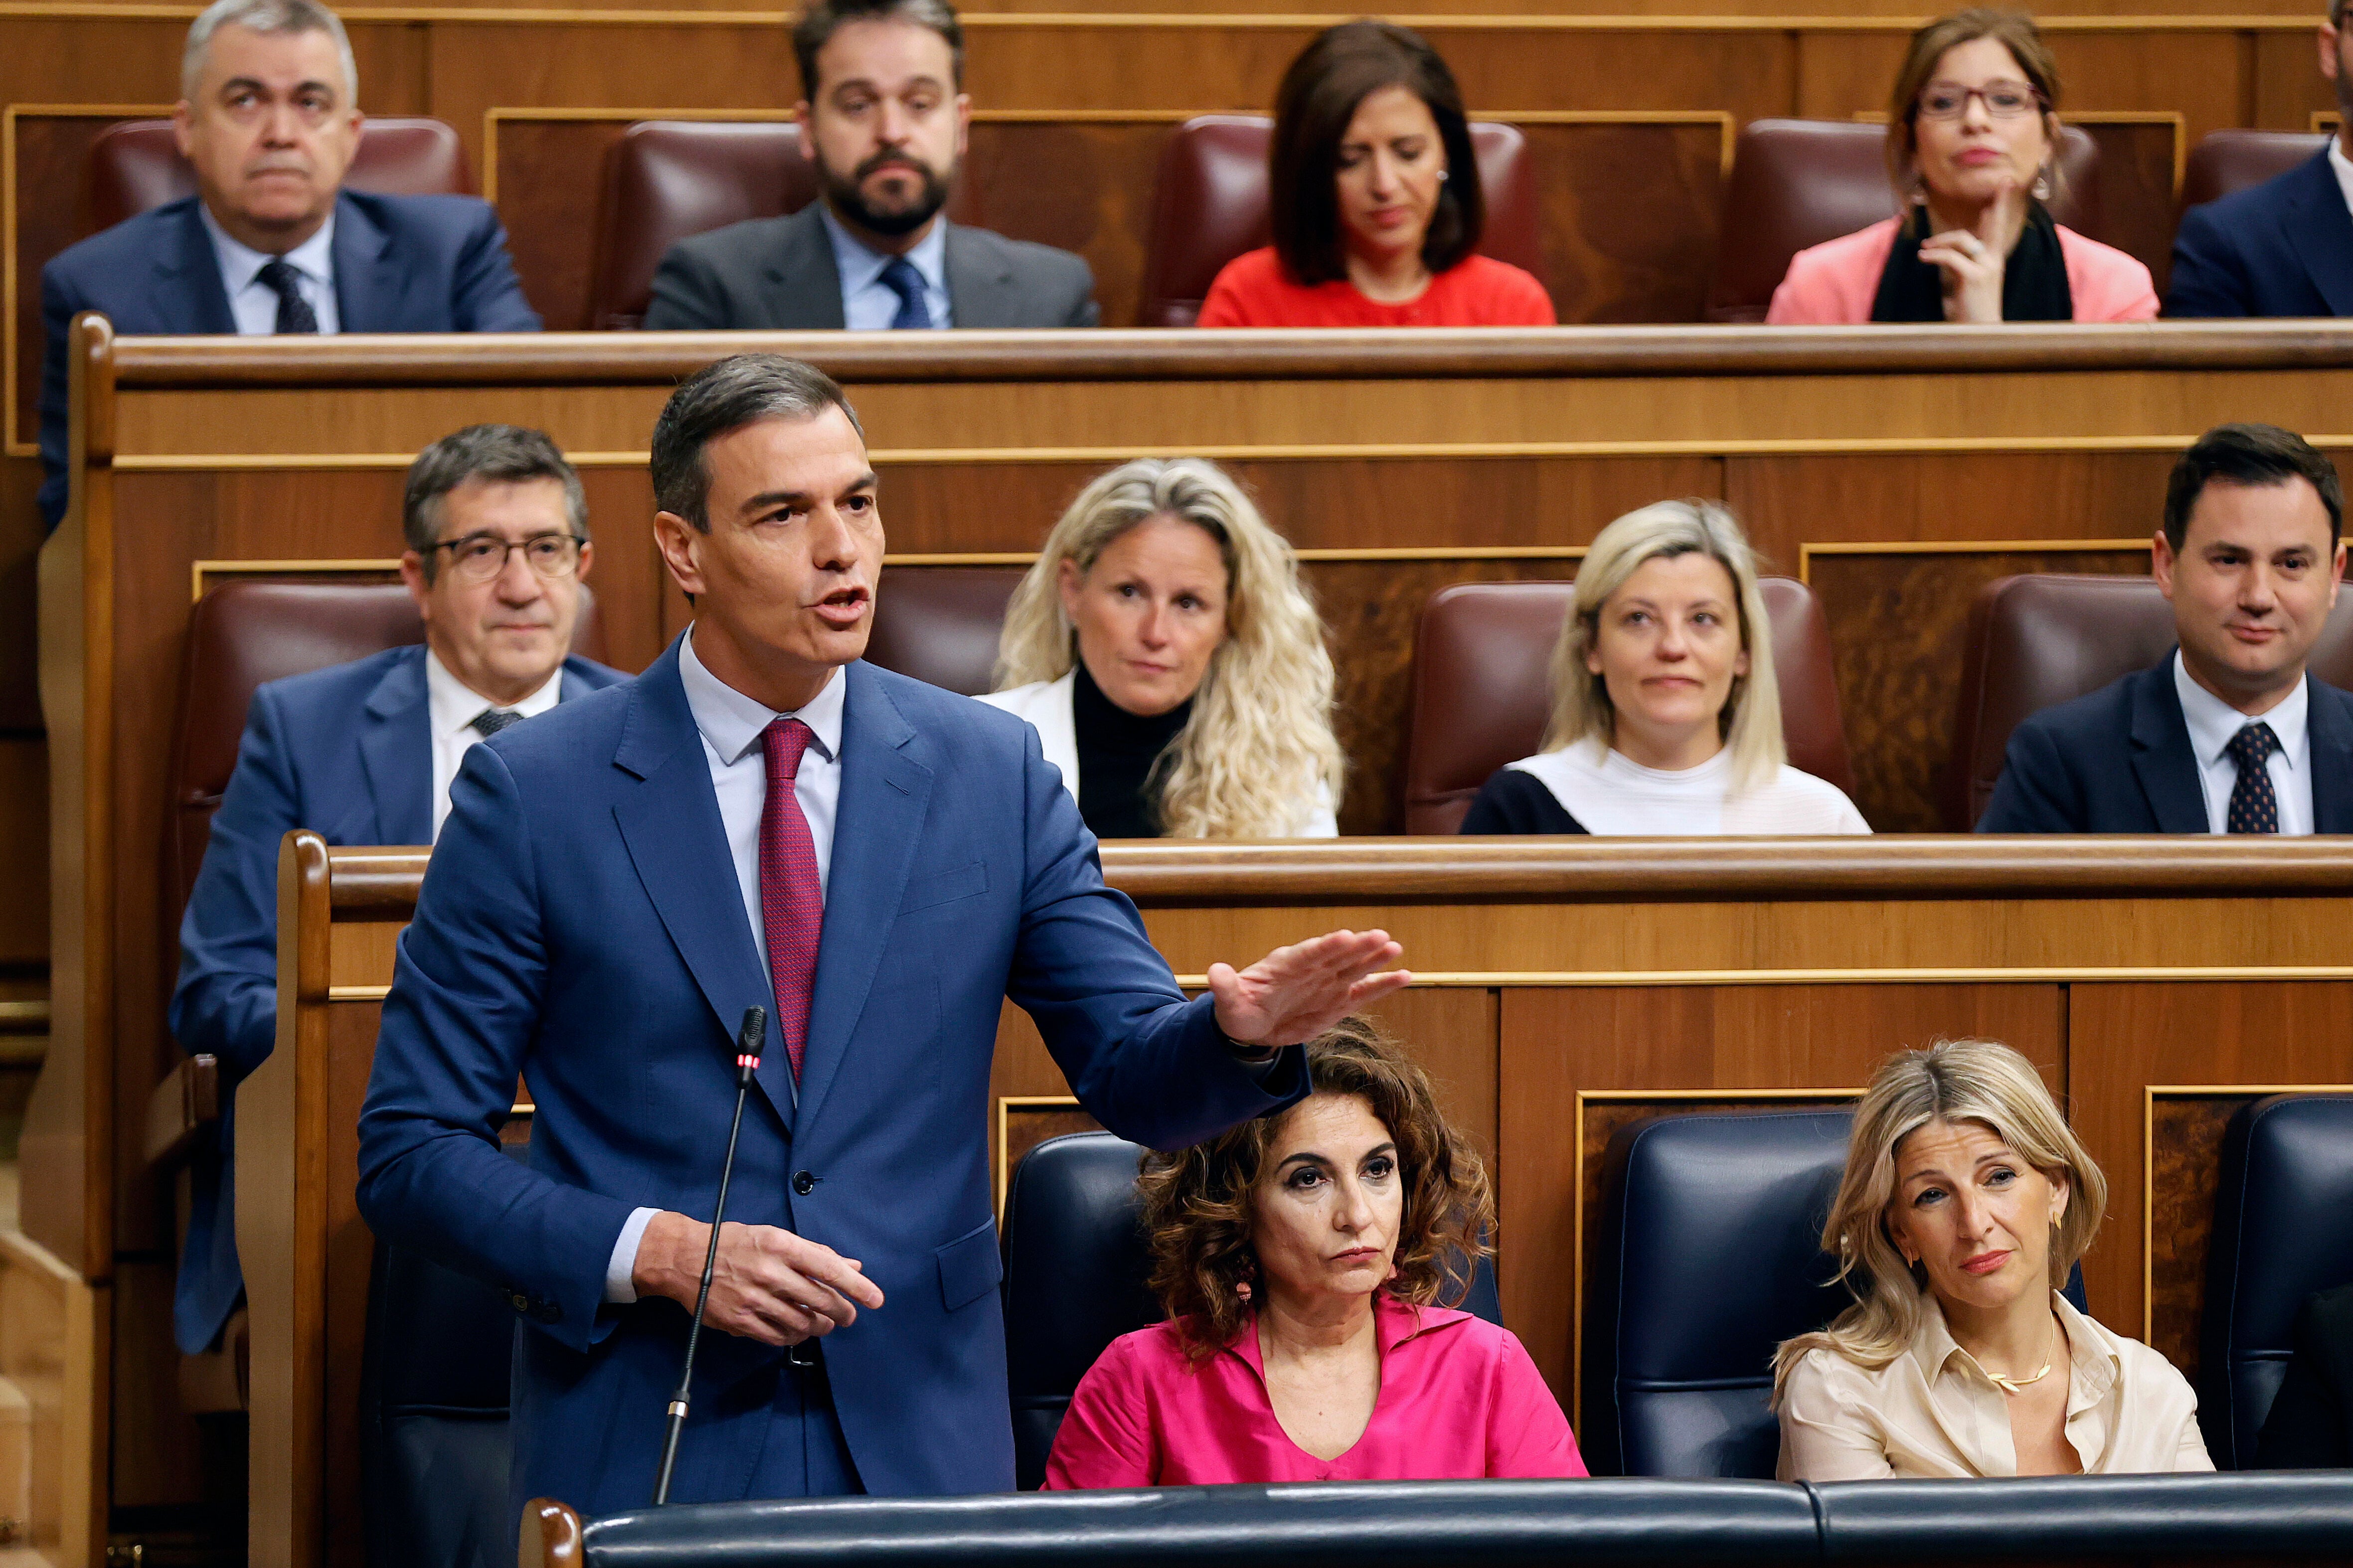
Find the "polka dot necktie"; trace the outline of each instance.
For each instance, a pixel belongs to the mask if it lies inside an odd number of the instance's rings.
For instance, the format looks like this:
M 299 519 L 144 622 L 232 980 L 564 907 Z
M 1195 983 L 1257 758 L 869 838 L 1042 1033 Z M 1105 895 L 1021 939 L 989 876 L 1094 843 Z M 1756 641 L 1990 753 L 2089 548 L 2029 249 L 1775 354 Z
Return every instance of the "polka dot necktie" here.
M 2269 755 L 2280 748 L 2280 742 L 2267 722 L 2256 721 L 2241 728 L 2227 745 L 2226 753 L 2237 766 L 2238 775 L 2228 806 L 2225 829 L 2232 834 L 2278 834 L 2279 816 L 2275 791 L 2266 765 Z
M 279 296 L 274 331 L 282 334 L 316 334 L 320 329 L 315 313 L 300 290 L 298 270 L 281 258 L 273 258 L 259 269 L 257 279 Z
M 774 721 L 762 734 L 768 787 L 760 828 L 759 880 L 762 912 L 779 1026 L 796 1082 L 799 1081 L 822 920 L 822 898 L 811 834 L 795 795 L 796 773 L 814 733 L 803 721 L 786 718 Z

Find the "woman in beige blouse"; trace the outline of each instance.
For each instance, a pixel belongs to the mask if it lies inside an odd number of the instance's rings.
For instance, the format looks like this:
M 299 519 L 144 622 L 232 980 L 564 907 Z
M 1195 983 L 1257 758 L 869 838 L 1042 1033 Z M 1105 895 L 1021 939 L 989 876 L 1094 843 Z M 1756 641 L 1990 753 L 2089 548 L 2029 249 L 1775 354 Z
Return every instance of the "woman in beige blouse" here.
M 2160 1354 L 2078 1313 L 2058 1291 L 2097 1230 L 2107 1184 L 2024 1057 L 2000 1043 L 1964 1040 L 1897 1054 L 1879 1072 L 1856 1112 L 1846 1169 L 1823 1237 L 1856 1301 L 1826 1330 L 1788 1341 L 1777 1354 L 1775 1400 L 1781 1424 L 1780 1479 L 1803 1480 L 2211 1470 L 2188 1382 Z

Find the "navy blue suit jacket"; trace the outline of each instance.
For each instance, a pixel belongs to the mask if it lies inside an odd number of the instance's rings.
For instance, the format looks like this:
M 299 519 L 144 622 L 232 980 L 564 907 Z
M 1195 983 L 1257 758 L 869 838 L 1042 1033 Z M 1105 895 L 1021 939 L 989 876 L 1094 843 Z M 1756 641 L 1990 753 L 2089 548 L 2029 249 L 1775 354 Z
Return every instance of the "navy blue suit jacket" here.
M 2205 797 L 2168 657 L 2081 699 L 2031 715 L 2013 731 L 1995 792 L 1976 830 L 1989 833 L 2208 833 L 2210 826 Z M 2316 833 L 2353 834 L 2353 695 L 2307 676 L 2309 757 L 2313 783 Z
M 2165 312 L 2168 317 L 2353 317 L 2353 216 L 2325 151 L 2273 180 L 2188 210 L 2177 232 Z
M 1286 1051 L 1262 1083 L 1233 1057 L 1204 996 L 1187 1003 L 1125 897 L 1103 883 L 1095 843 L 1029 723 L 980 703 L 859 662 L 848 666 L 839 800 L 801 1081 L 793 1081 L 673 646 L 638 679 L 511 730 L 470 752 L 396 967 L 359 1130 L 359 1208 L 376 1234 L 500 1286 L 518 1308 L 510 1497 L 558 1496 L 594 1515 L 642 1506 L 650 1489 L 687 1327 L 686 1310 L 662 1299 L 607 1306 L 604 1274 L 627 1218 L 638 1205 L 710 1215 L 733 1099 L 733 1034 L 751 1005 L 772 1014 L 729 1200 L 729 1220 L 790 1227 L 860 1262 L 888 1300 L 822 1342 L 839 1426 L 868 1491 L 908 1495 L 1011 1490 L 1014 1472 L 987 1126 L 993 1049 L 1006 997 L 1028 1010 L 1083 1106 L 1114 1132 L 1155 1148 L 1185 1147 L 1304 1093 L 1301 1052 Z M 781 1352 L 723 1333 L 703 1336 L 672 1500 L 741 1498 L 767 1435 Z M 528 1170 L 501 1153 L 498 1139 L 521 1070 L 537 1106 Z
M 381 195 L 345 190 L 338 195 L 332 254 L 341 332 L 537 331 L 542 321 L 527 303 L 508 255 L 505 233 L 492 207 L 477 198 L 456 195 Z M 47 338 L 41 395 L 40 449 L 46 473 L 39 499 L 47 527 L 55 528 L 67 507 L 69 327 L 74 315 L 85 310 L 102 312 L 120 334 L 233 334 L 237 328 L 210 237 L 201 218 L 198 197 L 187 197 L 126 220 L 63 251 L 42 269 L 43 311 Z
M 168 1016 L 174 1037 L 186 1051 L 217 1056 L 226 1090 L 269 1056 L 275 1040 L 278 872 L 281 839 L 293 827 L 311 827 L 333 845 L 424 845 L 432 840 L 432 765 L 425 648 L 420 644 L 262 685 L 250 702 L 237 761 L 210 827 L 207 847 L 181 925 L 181 966 Z M 235 1308 L 243 1282 L 235 1247 L 230 1148 L 231 1104 L 225 1100 L 217 1145 L 198 1150 L 194 1166 L 194 1195 L 176 1289 L 174 1337 L 191 1353 L 209 1344 Z M 628 679 L 619 672 L 575 657 L 566 661 L 561 691 L 566 701 Z

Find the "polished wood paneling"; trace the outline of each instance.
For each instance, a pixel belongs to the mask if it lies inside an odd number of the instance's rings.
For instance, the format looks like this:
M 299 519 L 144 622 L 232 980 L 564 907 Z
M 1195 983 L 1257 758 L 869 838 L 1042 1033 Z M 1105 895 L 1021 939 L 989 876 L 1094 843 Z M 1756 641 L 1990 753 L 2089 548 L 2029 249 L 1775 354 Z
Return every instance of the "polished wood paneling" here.
M 2151 1093 L 2148 1128 L 2147 1266 L 2147 1339 L 2196 1384 L 2200 1367 L 2200 1339 L 2223 1135 L 2231 1115 L 2256 1096 L 2245 1093 L 2192 1091 L 2185 1094 Z M 2129 1222 L 2131 1215 L 2117 1214 L 2112 1204 L 2111 1222 Z

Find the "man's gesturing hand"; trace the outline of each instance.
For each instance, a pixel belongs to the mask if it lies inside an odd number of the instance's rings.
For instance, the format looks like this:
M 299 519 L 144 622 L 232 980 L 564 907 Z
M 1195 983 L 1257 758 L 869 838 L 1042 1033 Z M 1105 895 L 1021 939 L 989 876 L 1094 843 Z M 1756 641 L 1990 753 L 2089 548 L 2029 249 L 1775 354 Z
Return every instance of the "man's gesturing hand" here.
M 1219 1029 L 1241 1045 L 1282 1047 L 1311 1039 L 1369 1002 L 1409 984 L 1409 971 L 1380 972 L 1401 955 L 1402 947 L 1380 930 L 1361 933 L 1343 931 L 1280 948 L 1240 973 L 1226 963 L 1212 964 L 1207 974 Z
M 862 1264 L 779 1227 L 727 1223 L 723 1227 L 704 1321 L 712 1327 L 771 1345 L 788 1346 L 853 1322 L 859 1308 L 878 1309 L 883 1305 L 883 1292 L 861 1273 Z M 659 1294 L 694 1310 L 711 1226 L 678 1213 L 661 1211 L 647 1222 L 633 1270 L 633 1281 L 640 1297 Z

